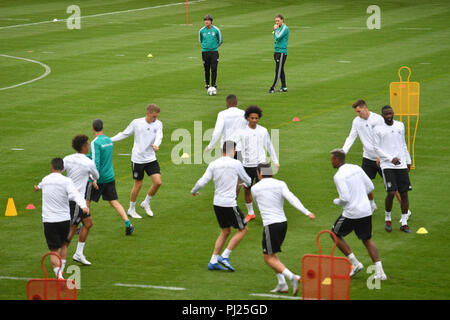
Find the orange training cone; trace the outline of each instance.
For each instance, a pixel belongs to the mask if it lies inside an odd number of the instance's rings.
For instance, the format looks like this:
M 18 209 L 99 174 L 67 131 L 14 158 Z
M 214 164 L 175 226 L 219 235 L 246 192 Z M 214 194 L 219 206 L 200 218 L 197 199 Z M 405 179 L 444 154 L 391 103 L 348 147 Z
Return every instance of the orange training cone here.
M 26 209 L 29 210 L 33 210 L 37 208 L 31 203 L 27 205 Z
M 17 212 L 14 202 L 13 198 L 9 198 L 8 201 L 6 210 L 5 215 L 6 216 L 17 216 L 18 213 Z
M 292 121 L 294 122 L 298 122 L 301 120 L 297 117 L 294 117 Z

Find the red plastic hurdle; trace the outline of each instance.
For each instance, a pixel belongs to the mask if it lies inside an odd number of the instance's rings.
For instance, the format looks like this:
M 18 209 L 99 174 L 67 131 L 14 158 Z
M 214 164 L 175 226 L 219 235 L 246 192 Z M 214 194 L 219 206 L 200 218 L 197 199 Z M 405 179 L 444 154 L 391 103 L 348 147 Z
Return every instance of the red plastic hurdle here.
M 334 250 L 337 245 L 337 238 L 335 234 L 327 230 L 322 230 L 317 236 L 316 241 L 319 248 L 319 255 L 308 254 L 303 256 L 302 261 L 302 298 L 305 300 L 349 300 L 351 263 L 348 258 L 334 256 Z M 328 233 L 334 238 L 334 244 L 331 250 L 331 255 L 323 255 L 321 246 L 319 242 L 319 238 L 323 233 Z
M 77 290 L 75 281 L 70 279 L 64 280 L 66 279 L 47 278 L 47 272 L 44 266 L 44 261 L 46 257 L 50 255 L 54 255 L 58 257 L 61 266 L 62 265 L 61 258 L 57 253 L 53 252 L 48 252 L 42 257 L 41 262 L 41 266 L 44 272 L 44 279 L 32 279 L 28 280 L 27 285 L 27 300 L 77 300 Z

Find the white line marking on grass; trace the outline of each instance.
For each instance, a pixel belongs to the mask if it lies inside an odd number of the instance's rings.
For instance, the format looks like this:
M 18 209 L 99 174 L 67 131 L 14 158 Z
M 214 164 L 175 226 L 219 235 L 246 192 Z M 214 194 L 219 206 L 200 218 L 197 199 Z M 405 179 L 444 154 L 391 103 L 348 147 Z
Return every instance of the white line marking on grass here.
M 301 300 L 302 298 L 303 297 L 287 296 L 281 295 L 267 294 L 251 293 L 248 295 L 253 296 L 264 297 L 275 298 L 279 298 L 295 300 Z
M 11 148 L 12 151 L 22 151 L 25 149 L 21 148 Z
M 49 74 L 51 73 L 51 68 L 47 65 L 41 62 L 35 60 L 19 57 L 12 56 L 1 54 L 0 55 L 0 56 L 21 60 L 22 60 L 38 64 L 44 67 L 45 68 L 45 72 L 40 76 L 31 80 L 17 84 L 12 86 L 1 88 L 0 87 L 0 91 L 4 90 L 9 89 L 15 88 L 23 85 L 28 84 L 41 79 L 45 77 Z
M 340 61 L 337 62 L 341 63 L 350 63 L 353 61 L 340 60 Z
M 416 27 L 402 27 L 398 29 L 401 30 L 432 30 L 432 28 L 424 27 L 426 28 Z
M 0 280 L 18 280 L 27 281 L 32 278 L 17 277 L 5 276 L 0 276 Z
M 123 287 L 146 288 L 161 289 L 165 290 L 178 291 L 186 290 L 185 288 L 175 287 L 168 287 L 162 286 L 148 285 L 130 284 L 115 283 L 114 285 L 117 286 Z
M 419 64 L 426 65 L 430 65 L 433 63 L 427 62 L 423 62 Z
M 117 155 L 122 156 L 130 156 L 130 154 L 128 153 L 120 153 Z
M 366 27 L 338 27 L 338 29 L 343 30 L 363 30 L 368 28 Z
M 98 14 L 84 16 L 80 16 L 80 20 L 82 18 L 87 18 L 104 16 L 125 13 L 134 12 L 161 8 L 182 5 L 186 5 L 186 2 L 177 2 L 179 3 L 174 3 L 162 5 L 147 7 L 132 9 L 119 11 L 102 13 Z M 23 24 L 0 27 L 0 30 L 5 29 L 21 27 L 36 25 L 43 24 L 52 23 L 56 21 L 50 20 L 46 21 L 44 21 L 32 23 Z M 193 1 L 189 1 L 188 4 L 192 4 L 207 1 L 205 0 L 197 0 Z M 67 19 L 57 19 L 57 22 L 63 22 L 67 21 Z

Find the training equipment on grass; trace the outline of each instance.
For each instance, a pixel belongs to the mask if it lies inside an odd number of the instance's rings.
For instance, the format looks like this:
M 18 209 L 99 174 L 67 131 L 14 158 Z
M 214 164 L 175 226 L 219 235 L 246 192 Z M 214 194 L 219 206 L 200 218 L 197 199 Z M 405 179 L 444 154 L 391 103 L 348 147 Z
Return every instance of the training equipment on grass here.
M 209 87 L 207 91 L 207 93 L 208 95 L 213 96 L 217 94 L 217 89 L 214 87 Z
M 9 198 L 8 200 L 7 207 L 5 212 L 5 216 L 16 216 L 18 215 L 14 202 L 13 198 Z
M 147 57 L 152 58 L 153 56 L 150 52 L 147 56 Z
M 419 234 L 428 234 L 428 231 L 423 227 L 422 227 L 418 229 L 416 233 Z
M 37 208 L 31 203 L 27 205 L 26 209 L 29 210 L 33 210 Z
M 350 278 L 351 264 L 348 258 L 334 256 L 334 250 L 337 245 L 337 238 L 335 234 L 327 230 L 322 230 L 317 236 L 316 241 L 319 248 L 319 255 L 307 254 L 302 257 L 302 298 L 305 300 L 349 300 Z M 323 255 L 319 240 L 320 236 L 325 233 L 330 234 L 334 240 L 334 244 L 331 250 L 331 255 Z
M 411 70 L 408 66 L 403 66 L 398 69 L 399 82 L 392 82 L 390 85 L 390 104 L 394 112 L 394 115 L 400 117 L 400 121 L 403 121 L 403 116 L 407 117 L 407 140 L 408 150 L 412 158 L 412 162 L 411 169 L 415 169 L 415 142 L 419 120 L 419 108 L 420 86 L 419 82 L 410 82 Z M 408 70 L 409 74 L 407 80 L 403 81 L 401 74 L 402 69 Z M 411 136 L 411 117 L 415 117 L 415 125 L 413 134 Z
M 297 117 L 295 117 L 291 120 L 294 122 L 298 122 L 301 120 Z
M 53 252 L 48 252 L 42 257 L 41 262 L 41 266 L 44 272 L 44 279 L 32 279 L 28 280 L 27 285 L 27 300 L 77 300 L 77 289 L 75 281 L 70 279 L 64 280 L 65 279 L 47 278 L 47 273 L 43 263 L 45 258 L 50 255 L 58 257 L 60 266 L 62 265 L 61 258 L 57 253 Z

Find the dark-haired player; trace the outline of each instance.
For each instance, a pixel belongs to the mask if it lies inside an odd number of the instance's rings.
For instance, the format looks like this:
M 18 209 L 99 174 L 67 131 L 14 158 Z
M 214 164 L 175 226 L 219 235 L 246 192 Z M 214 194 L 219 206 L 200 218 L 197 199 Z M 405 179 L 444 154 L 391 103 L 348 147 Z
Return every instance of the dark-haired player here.
M 198 191 L 202 188 L 212 179 L 215 185 L 214 200 L 214 209 L 221 231 L 215 243 L 213 254 L 208 265 L 209 270 L 234 270 L 229 261 L 229 257 L 232 251 L 240 242 L 248 231 L 244 216 L 237 205 L 236 198 L 236 182 L 239 177 L 243 182 L 245 186 L 250 186 L 251 180 L 245 171 L 240 161 L 234 159 L 236 143 L 232 141 L 225 141 L 222 150 L 222 156 L 209 164 L 204 174 L 197 182 L 191 192 L 194 196 L 199 195 Z M 230 240 L 226 248 L 220 256 L 219 255 L 222 249 L 231 233 L 231 227 L 238 229 L 236 233 Z
M 130 222 L 122 205 L 119 203 L 115 185 L 115 177 L 112 160 L 113 150 L 113 143 L 110 138 L 103 133 L 103 123 L 101 119 L 95 119 L 92 124 L 92 130 L 96 138 L 91 143 L 90 152 L 87 156 L 95 162 L 99 175 L 99 179 L 88 183 L 86 194 L 86 200 L 89 207 L 91 201 L 98 202 L 101 195 L 104 200 L 109 202 L 123 220 L 126 226 L 125 233 L 126 235 L 130 235 L 134 232 L 134 227 Z
M 299 284 L 300 277 L 289 270 L 278 258 L 277 253 L 281 251 L 281 247 L 284 241 L 287 230 L 287 219 L 283 209 L 284 199 L 288 200 L 291 205 L 306 215 L 311 219 L 315 219 L 315 215 L 304 207 L 300 200 L 291 192 L 285 182 L 273 178 L 273 173 L 270 164 L 262 163 L 257 166 L 257 173 L 259 181 L 251 189 L 253 197 L 258 206 L 264 225 L 262 242 L 264 259 L 267 265 L 275 271 L 277 277 L 278 283 L 277 287 L 270 292 L 288 292 L 288 286 L 285 279 L 286 276 L 291 282 L 294 296 L 299 290 L 298 282 Z
M 393 109 L 389 106 L 382 107 L 382 116 L 384 119 L 384 123 L 374 129 L 375 145 L 375 150 L 380 158 L 380 165 L 383 171 L 383 176 L 387 195 L 385 201 L 385 230 L 389 232 L 392 230 L 391 221 L 391 213 L 393 202 L 393 198 L 398 190 L 401 200 L 401 225 L 400 230 L 407 233 L 411 232 L 407 223 L 408 219 L 409 204 L 408 191 L 412 189 L 409 178 L 409 172 L 411 165 L 411 158 L 405 140 L 405 130 L 403 122 L 393 120 L 394 114 Z
M 212 24 L 213 20 L 211 15 L 207 14 L 204 18 L 204 24 L 206 25 L 199 30 L 199 42 L 201 43 L 202 53 L 202 59 L 204 67 L 205 77 L 205 89 L 208 89 L 210 86 L 210 82 L 212 87 L 216 87 L 217 72 L 219 59 L 218 47 L 222 44 L 223 41 L 222 34 L 219 28 L 218 28 Z
M 63 159 L 64 163 L 64 169 L 66 172 L 68 177 L 71 178 L 75 186 L 82 196 L 84 196 L 86 192 L 86 187 L 89 179 L 96 180 L 100 178 L 95 163 L 85 155 L 90 151 L 89 138 L 85 135 L 76 135 L 72 141 L 72 146 L 76 153 L 67 156 Z M 79 238 L 76 251 L 73 257 L 74 260 L 86 265 L 90 265 L 91 264 L 86 258 L 83 251 L 89 231 L 92 226 L 92 219 L 90 214 L 85 214 L 78 205 L 74 201 L 70 201 L 71 225 L 70 233 L 67 239 L 68 241 L 64 244 L 62 249 L 66 255 L 69 244 L 78 227 L 79 223 L 82 222 L 83 224 L 79 234 Z
M 382 176 L 381 169 L 377 163 L 378 156 L 374 148 L 374 141 L 373 132 L 374 128 L 384 122 L 381 116 L 368 110 L 365 100 L 357 100 L 352 106 L 357 116 L 353 119 L 351 130 L 345 141 L 343 148 L 344 152 L 347 154 L 358 136 L 363 146 L 363 151 L 362 168 L 372 181 L 376 177 L 377 173 Z M 368 196 L 373 212 L 377 209 L 372 191 Z
M 248 122 L 247 126 L 236 133 L 236 139 L 241 147 L 242 159 L 243 165 L 245 170 L 252 180 L 252 184 L 259 181 L 256 170 L 258 164 L 266 162 L 266 151 L 268 152 L 272 161 L 278 170 L 280 166 L 277 157 L 267 129 L 257 124 L 262 116 L 262 109 L 255 105 L 253 105 L 246 108 L 244 116 Z M 248 213 L 246 220 L 247 222 L 255 218 L 252 200 L 252 195 L 249 187 L 245 191 L 245 200 Z
M 64 163 L 62 158 L 54 158 L 51 162 L 51 171 L 52 173 L 43 178 L 39 184 L 34 186 L 34 191 L 42 190 L 42 218 L 44 229 L 44 233 L 49 250 L 60 255 L 63 264 L 61 266 L 59 260 L 55 255 L 50 257 L 53 270 L 57 279 L 63 279 L 62 275 L 66 258 L 61 249 L 66 241 L 70 230 L 70 222 L 71 218 L 70 214 L 69 201 L 75 201 L 82 210 L 84 214 L 89 214 L 89 209 L 84 199 L 75 186 L 71 179 L 62 175 L 64 168 Z
M 372 240 L 372 210 L 367 195 L 374 189 L 374 185 L 367 175 L 359 166 L 345 163 L 345 152 L 341 149 L 333 149 L 331 153 L 330 161 L 333 168 L 337 169 L 337 173 L 334 176 L 334 180 L 338 193 L 339 197 L 333 200 L 334 205 L 342 206 L 343 212 L 336 221 L 333 226 L 332 231 L 337 237 L 337 246 L 346 256 L 350 261 L 353 266 L 349 276 L 353 276 L 363 269 L 363 265 L 356 257 L 347 243 L 344 239 L 345 236 L 354 231 L 359 239 L 362 241 L 375 265 L 375 279 L 386 280 L 387 278 L 383 270 L 381 261 L 379 257 L 377 248 L 375 244 Z

